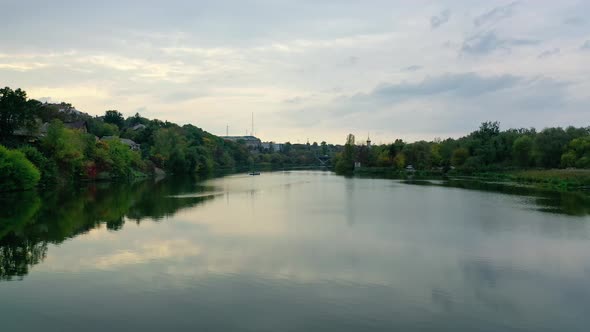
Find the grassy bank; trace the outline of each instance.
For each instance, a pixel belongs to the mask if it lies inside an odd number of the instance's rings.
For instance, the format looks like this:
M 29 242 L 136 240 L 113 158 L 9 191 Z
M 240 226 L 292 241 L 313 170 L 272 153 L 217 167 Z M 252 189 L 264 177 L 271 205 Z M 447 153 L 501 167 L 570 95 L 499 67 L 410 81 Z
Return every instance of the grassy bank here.
M 590 191 L 590 169 L 562 169 L 540 170 L 514 170 L 487 172 L 472 172 L 468 173 L 457 170 L 453 170 L 446 173 L 439 171 L 421 171 L 409 172 L 392 168 L 366 167 L 354 171 L 353 175 L 364 177 L 377 177 L 397 179 L 429 179 L 458 178 L 488 181 L 509 182 L 531 185 L 537 187 L 561 190 L 586 190 Z
M 414 178 L 423 179 L 442 178 L 446 175 L 441 171 L 431 170 L 433 171 L 422 170 L 418 170 L 411 172 L 390 167 L 362 167 L 364 168 L 357 169 L 353 171 L 352 175 L 363 177 L 378 177 L 396 179 L 405 179 Z
M 549 170 L 524 170 L 500 172 L 488 173 L 475 173 L 474 176 L 489 181 L 508 181 L 525 184 L 533 185 L 539 187 L 556 189 L 561 190 L 590 190 L 590 170 L 586 169 L 553 169 Z

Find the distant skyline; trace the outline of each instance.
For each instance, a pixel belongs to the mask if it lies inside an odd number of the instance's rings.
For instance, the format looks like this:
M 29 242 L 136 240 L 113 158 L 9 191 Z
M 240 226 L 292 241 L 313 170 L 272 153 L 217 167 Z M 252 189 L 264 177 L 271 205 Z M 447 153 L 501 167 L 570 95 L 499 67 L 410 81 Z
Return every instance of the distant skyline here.
M 3 33 L 0 37 L 0 85 L 27 90 L 28 97 L 50 102 L 67 102 L 94 116 L 115 108 L 126 116 L 135 114 L 184 124 L 190 123 L 223 137 L 229 124 L 229 135 L 250 133 L 251 113 L 255 113 L 255 134 L 264 141 L 319 142 L 342 144 L 349 132 L 364 141 L 368 131 L 374 143 L 390 142 L 398 138 L 410 141 L 462 136 L 476 129 L 482 121 L 500 121 L 503 128 L 590 125 L 590 0 L 478 1 L 352 1 L 348 0 L 166 1 L 14 1 L 0 0 Z

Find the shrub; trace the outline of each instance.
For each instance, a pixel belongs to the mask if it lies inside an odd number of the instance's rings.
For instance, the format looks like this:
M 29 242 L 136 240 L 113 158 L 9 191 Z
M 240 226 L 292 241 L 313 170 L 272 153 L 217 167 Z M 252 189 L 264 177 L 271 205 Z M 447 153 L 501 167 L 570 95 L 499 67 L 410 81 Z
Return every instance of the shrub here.
M 22 152 L 14 150 L 9 150 L 0 145 L 0 191 L 15 191 L 31 189 L 37 185 L 41 176 L 39 171 L 25 156 Z
M 53 160 L 47 158 L 39 151 L 35 147 L 29 146 L 24 146 L 19 149 L 34 166 L 41 172 L 41 176 L 40 185 L 44 186 L 55 182 L 57 178 L 57 166 Z

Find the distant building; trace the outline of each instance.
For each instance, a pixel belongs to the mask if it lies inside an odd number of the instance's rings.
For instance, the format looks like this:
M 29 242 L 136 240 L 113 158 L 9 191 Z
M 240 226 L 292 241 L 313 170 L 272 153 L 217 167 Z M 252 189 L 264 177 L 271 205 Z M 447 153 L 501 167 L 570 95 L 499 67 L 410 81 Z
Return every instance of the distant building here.
M 223 139 L 234 142 L 238 143 L 242 143 L 248 147 L 248 148 L 253 149 L 260 147 L 262 143 L 260 139 L 253 136 L 222 136 Z
M 34 142 L 40 138 L 46 136 L 49 127 L 49 123 L 43 123 L 42 125 L 40 119 L 36 119 L 35 124 L 31 128 L 23 127 L 17 129 L 13 131 L 12 135 L 18 137 L 31 143 Z
M 261 145 L 262 148 L 271 152 L 276 152 L 281 151 L 283 144 L 279 143 L 271 142 L 262 142 Z
M 13 131 L 12 135 L 28 142 L 32 143 L 36 141 L 38 139 L 44 136 L 45 135 L 41 134 L 39 130 L 22 127 L 17 129 Z
M 147 127 L 143 124 L 137 124 L 134 126 L 130 128 L 135 131 L 140 130 L 146 129 Z
M 72 122 L 64 123 L 65 127 L 83 132 L 83 133 L 87 133 L 88 131 L 87 121 L 76 121 L 76 122 Z
M 120 138 L 116 136 L 105 136 L 101 138 L 102 141 L 117 140 L 118 140 L 125 145 L 126 145 L 132 150 L 136 151 L 140 150 L 140 144 L 137 143 L 132 140 L 124 138 Z
M 43 105 L 47 106 L 52 107 L 58 110 L 58 112 L 68 114 L 78 115 L 82 114 L 82 112 L 78 110 L 70 104 L 64 103 L 56 104 L 58 103 L 46 103 Z

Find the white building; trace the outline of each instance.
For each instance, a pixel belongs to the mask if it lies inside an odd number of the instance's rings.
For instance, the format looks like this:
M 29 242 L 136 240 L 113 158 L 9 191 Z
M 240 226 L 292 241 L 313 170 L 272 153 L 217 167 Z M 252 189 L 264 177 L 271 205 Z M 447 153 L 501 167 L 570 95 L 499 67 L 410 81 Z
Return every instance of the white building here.
M 282 150 L 283 144 L 281 143 L 277 143 L 270 141 L 272 142 L 262 142 L 261 145 L 262 148 L 271 152 L 277 152 Z
M 238 143 L 242 143 L 246 145 L 248 148 L 252 149 L 260 147 L 262 143 L 261 140 L 253 136 L 222 136 L 223 139 L 234 142 Z

